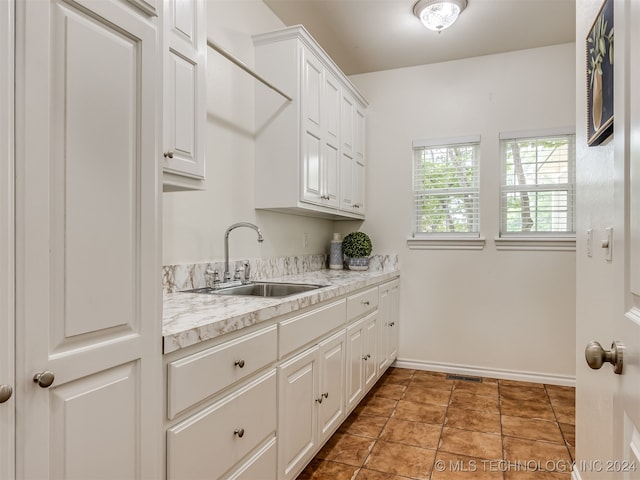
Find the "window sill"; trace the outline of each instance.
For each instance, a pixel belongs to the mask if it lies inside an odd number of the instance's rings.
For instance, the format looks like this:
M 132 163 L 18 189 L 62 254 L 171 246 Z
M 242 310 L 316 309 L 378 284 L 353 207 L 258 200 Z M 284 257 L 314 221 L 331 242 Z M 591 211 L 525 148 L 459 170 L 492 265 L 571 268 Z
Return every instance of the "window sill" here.
M 481 250 L 484 248 L 486 241 L 484 237 L 472 237 L 468 238 L 462 237 L 425 237 L 417 238 L 414 237 L 407 239 L 408 248 L 414 250 Z
M 575 237 L 524 237 L 514 236 L 512 237 L 497 237 L 494 239 L 497 250 L 526 251 L 576 251 L 576 241 Z

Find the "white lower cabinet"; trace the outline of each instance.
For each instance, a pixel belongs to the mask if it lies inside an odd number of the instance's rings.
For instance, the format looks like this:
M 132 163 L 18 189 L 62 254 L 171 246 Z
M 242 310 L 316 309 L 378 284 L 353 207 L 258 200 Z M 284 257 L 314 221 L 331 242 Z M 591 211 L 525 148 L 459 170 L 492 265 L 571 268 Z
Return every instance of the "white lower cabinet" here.
M 167 408 L 166 431 L 167 449 L 166 480 L 212 479 L 235 480 L 291 480 L 300 473 L 397 356 L 397 329 L 399 281 L 392 281 L 364 288 L 346 296 L 275 319 L 260 328 L 252 328 L 222 337 L 197 351 L 191 349 L 182 354 L 175 352 L 166 356 Z
M 227 471 L 234 467 L 244 458 L 260 448 L 264 443 L 275 440 L 276 424 L 276 369 L 271 369 L 251 382 L 227 395 L 215 403 L 167 430 L 167 476 L 168 480 L 211 479 L 224 478 Z M 268 459 L 269 448 L 261 453 L 266 455 L 263 464 L 259 455 L 253 455 L 244 462 L 250 471 L 256 462 L 258 466 L 273 464 Z M 268 478 L 269 472 L 260 472 L 263 477 Z M 236 471 L 244 469 L 242 464 Z M 275 476 L 275 471 L 270 472 Z
M 376 346 L 378 339 L 378 311 L 374 312 L 355 322 L 347 328 L 347 383 L 346 387 L 347 411 L 352 410 L 375 382 L 377 378 Z
M 344 419 L 345 334 L 343 329 L 327 339 L 284 362 L 279 368 L 278 443 L 278 479 L 294 479 L 317 451 L 318 447 L 327 440 Z
M 399 299 L 399 280 L 393 280 L 379 286 L 379 310 L 380 320 L 377 349 L 378 355 L 378 368 L 379 374 L 383 373 L 397 357 L 399 340 L 398 335 Z

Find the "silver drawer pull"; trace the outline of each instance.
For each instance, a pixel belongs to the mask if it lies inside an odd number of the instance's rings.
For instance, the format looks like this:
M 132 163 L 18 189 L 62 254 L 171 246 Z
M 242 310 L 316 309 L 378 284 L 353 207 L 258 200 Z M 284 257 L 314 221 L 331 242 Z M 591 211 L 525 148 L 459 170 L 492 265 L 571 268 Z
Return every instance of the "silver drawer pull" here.
M 174 152 L 172 151 L 168 151 L 164 153 L 164 157 L 167 158 L 172 159 L 174 156 Z
M 362 359 L 365 360 L 367 360 L 372 357 L 371 356 L 370 354 L 365 354 L 367 355 L 363 355 Z
M 239 428 L 241 429 L 237 429 L 234 431 L 234 435 L 239 436 L 237 437 L 242 438 L 243 437 L 245 432 L 243 428 Z
M 314 402 L 319 403 L 321 404 L 323 400 L 323 396 L 322 395 L 318 398 L 314 400 L 316 401 Z
M 243 368 L 245 365 L 245 361 L 243 360 L 238 360 L 236 361 L 235 361 L 234 365 L 240 367 L 238 368 Z
M 388 324 L 391 328 L 392 327 L 395 325 L 395 322 L 392 322 Z
M 370 305 L 370 301 L 366 300 L 368 301 L 362 301 L 361 303 L 366 306 L 369 306 Z
M 330 393 L 326 392 L 321 395 L 326 399 L 327 397 L 328 399 L 329 394 Z

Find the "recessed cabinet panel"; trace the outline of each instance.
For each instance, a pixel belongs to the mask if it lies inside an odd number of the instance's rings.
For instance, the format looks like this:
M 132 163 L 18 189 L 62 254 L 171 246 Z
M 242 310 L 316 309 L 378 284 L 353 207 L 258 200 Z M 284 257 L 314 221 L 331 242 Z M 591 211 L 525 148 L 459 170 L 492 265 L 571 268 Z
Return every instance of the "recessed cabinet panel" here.
M 343 329 L 340 333 L 320 343 L 319 347 L 321 358 L 320 387 L 319 397 L 323 400 L 319 404 L 318 425 L 318 433 L 320 437 L 320 442 L 324 442 L 333 432 L 344 419 L 345 397 L 344 391 L 345 379 L 345 364 L 346 350 L 345 333 Z
M 137 420 L 139 411 L 142 407 L 137 386 L 140 366 L 135 362 L 71 382 L 58 387 L 52 387 L 49 391 L 51 398 L 52 422 L 51 426 L 52 464 L 51 478 L 59 479 L 66 478 L 70 479 L 95 478 L 98 471 L 101 478 L 128 479 L 138 478 L 138 463 L 136 459 L 140 436 L 140 424 Z
M 167 430 L 167 480 L 217 479 L 246 455 L 257 447 L 276 431 L 276 373 L 274 369 L 249 384 L 175 426 Z
M 307 131 L 305 135 L 304 144 L 304 170 L 305 180 L 304 199 L 310 201 L 320 202 L 323 190 L 321 180 L 321 146 L 320 139 L 311 132 Z
M 187 408 L 203 400 L 224 388 L 248 376 L 273 362 L 277 359 L 277 326 L 273 325 L 258 331 L 224 343 L 187 357 L 170 363 L 167 370 L 168 380 L 168 418 L 171 419 Z
M 325 186 L 324 190 L 325 194 L 324 204 L 337 207 L 339 195 L 338 182 L 339 177 L 338 170 L 338 150 L 333 145 L 326 143 L 324 146 L 323 158 L 324 176 L 323 174 Z
M 187 41 L 192 44 L 193 48 L 197 48 L 195 33 L 196 27 L 197 4 L 196 0 L 175 0 L 171 2 L 173 7 L 170 10 L 170 19 L 172 27 L 172 31 L 182 36 Z
M 321 123 L 322 92 L 321 88 L 323 75 L 322 74 L 323 70 L 322 66 L 314 55 L 303 49 L 303 88 L 304 96 L 302 100 L 303 114 L 303 118 L 307 130 L 315 127 L 318 137 Z
M 103 24 L 93 22 L 79 16 L 69 15 L 64 23 L 58 23 L 59 35 L 65 37 L 62 67 L 58 70 L 61 92 L 53 101 L 60 106 L 56 111 L 60 135 L 56 158 L 52 163 L 52 182 L 66 185 L 65 189 L 51 188 L 51 203 L 54 210 L 52 260 L 61 267 L 56 271 L 56 289 L 60 293 L 53 300 L 64 323 L 64 331 L 57 334 L 67 338 L 124 325 L 131 331 L 137 322 L 134 299 L 137 293 L 131 275 L 122 274 L 136 269 L 136 225 L 139 219 L 136 192 L 140 159 L 136 139 L 139 112 L 137 102 L 139 85 L 137 48 L 136 42 Z M 92 289 L 86 290 L 87 279 L 91 279 Z M 92 128 L 85 128 L 89 118 Z

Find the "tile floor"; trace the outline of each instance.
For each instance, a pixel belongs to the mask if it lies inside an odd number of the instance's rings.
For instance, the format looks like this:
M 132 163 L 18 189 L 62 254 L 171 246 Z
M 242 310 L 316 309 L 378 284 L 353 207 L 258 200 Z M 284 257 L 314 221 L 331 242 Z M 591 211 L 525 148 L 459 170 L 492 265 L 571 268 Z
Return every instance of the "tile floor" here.
M 481 383 L 447 379 L 446 374 L 397 368 L 390 368 L 372 390 L 300 475 L 297 479 L 330 480 L 400 480 L 408 479 L 431 480 L 483 479 L 516 480 L 568 480 L 575 451 L 575 388 L 483 378 Z

